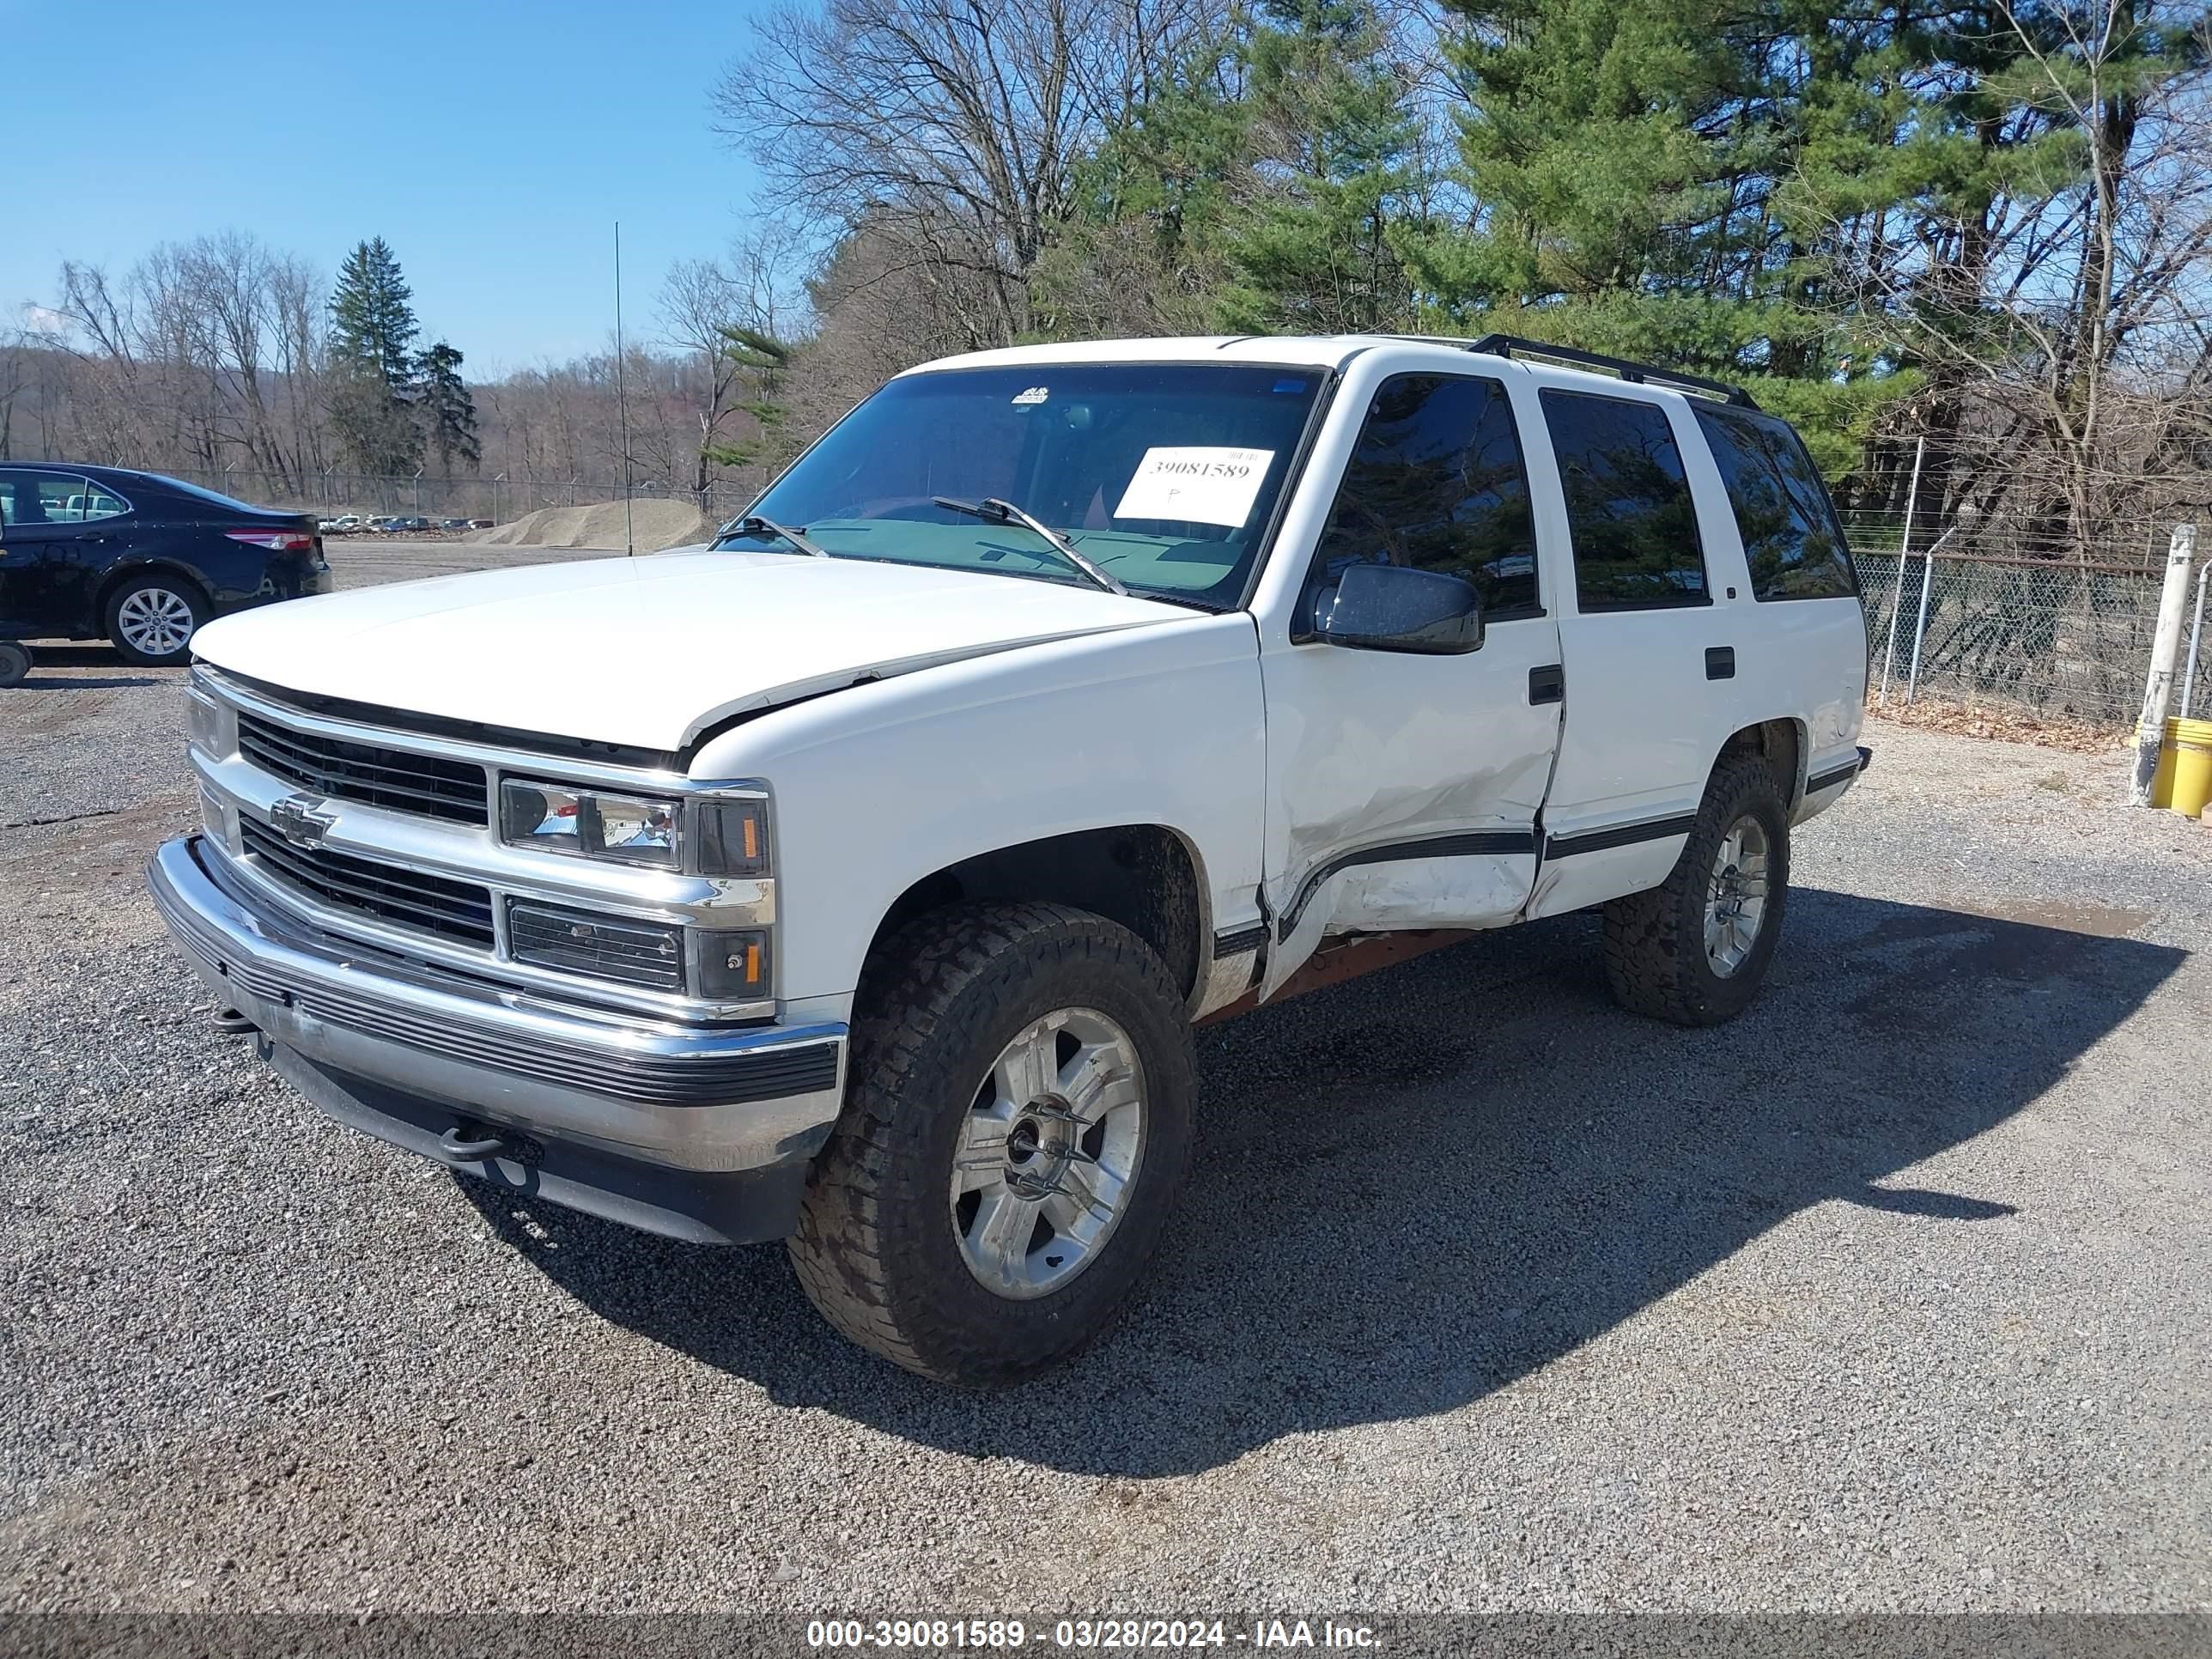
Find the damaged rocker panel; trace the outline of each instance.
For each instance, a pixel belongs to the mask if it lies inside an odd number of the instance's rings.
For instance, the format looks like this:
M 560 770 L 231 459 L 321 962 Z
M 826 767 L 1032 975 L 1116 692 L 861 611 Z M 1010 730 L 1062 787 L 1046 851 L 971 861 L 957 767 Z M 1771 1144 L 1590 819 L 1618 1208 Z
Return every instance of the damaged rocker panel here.
M 1365 848 L 1339 854 L 1312 871 L 1301 884 L 1293 901 L 1277 919 L 1276 939 L 1287 940 L 1309 903 L 1325 882 L 1346 869 L 1378 863 L 1459 857 L 1534 854 L 1536 849 L 1535 835 L 1532 830 L 1463 832 Z

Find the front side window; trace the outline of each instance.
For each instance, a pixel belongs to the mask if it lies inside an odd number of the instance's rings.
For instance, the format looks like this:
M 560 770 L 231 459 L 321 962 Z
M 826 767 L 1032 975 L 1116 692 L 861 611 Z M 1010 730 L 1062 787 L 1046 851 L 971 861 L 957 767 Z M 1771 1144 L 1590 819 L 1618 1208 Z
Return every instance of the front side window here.
M 1322 369 L 1230 364 L 1027 364 L 1015 367 L 928 371 L 891 380 L 806 453 L 747 511 L 802 533 L 832 556 L 886 560 L 1081 584 L 1086 580 L 1030 530 L 949 510 L 936 501 L 1002 500 L 1044 522 L 1134 592 L 1220 609 L 1239 603 L 1326 374 Z M 720 536 L 716 547 L 761 551 L 787 545 L 763 531 Z
M 1540 398 L 1565 493 L 1580 609 L 1585 612 L 1707 604 L 1710 599 L 1694 504 L 1666 410 L 1655 404 L 1608 396 L 1546 389 Z
M 1791 428 L 1774 416 L 1733 407 L 1698 405 L 1695 411 L 1725 487 L 1747 556 L 1753 596 L 1759 600 L 1848 597 L 1856 593 L 1855 577 L 1838 522 L 1817 469 Z
M 1522 456 L 1506 389 L 1488 378 L 1433 374 L 1395 375 L 1377 389 L 1316 550 L 1316 570 L 1326 575 L 1354 561 L 1388 562 L 1465 576 L 1481 592 L 1486 618 L 1494 623 L 1540 614 L 1534 522 Z

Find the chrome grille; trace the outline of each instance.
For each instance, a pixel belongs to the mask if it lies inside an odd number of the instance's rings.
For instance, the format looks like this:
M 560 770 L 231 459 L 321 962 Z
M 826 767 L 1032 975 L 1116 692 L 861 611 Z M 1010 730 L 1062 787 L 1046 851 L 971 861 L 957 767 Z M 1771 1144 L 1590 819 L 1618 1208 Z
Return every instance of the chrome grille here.
M 507 909 L 509 952 L 519 962 L 659 989 L 680 992 L 685 982 L 680 930 L 673 926 L 630 921 L 511 899 Z
M 492 900 L 489 890 L 480 885 L 418 872 L 322 848 L 296 848 L 260 822 L 240 815 L 243 849 L 255 856 L 266 873 L 331 905 L 383 921 L 411 927 L 471 945 L 489 947 L 494 939 Z
M 343 740 L 284 727 L 252 712 L 239 711 L 239 752 L 263 769 L 315 793 L 395 811 L 477 825 L 489 823 L 489 791 L 486 772 L 481 766 L 376 744 Z

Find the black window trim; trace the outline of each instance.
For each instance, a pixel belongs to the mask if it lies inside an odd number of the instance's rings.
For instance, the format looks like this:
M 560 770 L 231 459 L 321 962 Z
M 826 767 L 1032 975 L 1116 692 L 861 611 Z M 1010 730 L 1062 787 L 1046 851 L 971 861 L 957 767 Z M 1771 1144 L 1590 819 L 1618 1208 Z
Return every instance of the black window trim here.
M 1532 566 L 1538 597 L 1536 603 L 1492 608 L 1486 605 L 1480 612 L 1485 629 L 1517 622 L 1545 619 L 1552 614 L 1543 603 L 1545 562 L 1537 518 L 1532 473 L 1507 380 L 1496 374 L 1428 368 L 1392 370 L 1376 382 L 1361 414 L 1345 465 L 1347 472 L 1376 402 L 1390 385 L 1402 378 L 1486 382 L 1495 388 L 1504 405 L 1510 431 L 1520 459 L 1529 511 Z M 1295 603 L 1288 641 L 1293 645 L 1317 644 L 1318 637 L 1305 624 L 1312 611 L 1312 599 L 1322 568 L 1322 544 L 1346 483 L 1340 473 Z
M 1568 542 L 1569 564 L 1573 572 L 1577 615 L 1600 616 L 1654 611 L 1670 611 L 1710 607 L 1715 603 L 1710 559 L 1703 540 L 1703 515 L 1687 467 L 1687 453 L 1680 432 L 1673 424 L 1673 410 L 1667 403 L 1656 398 L 1628 396 L 1560 386 L 1539 386 L 1539 404 L 1553 397 L 1612 402 L 1657 411 L 1662 418 L 1683 467 L 1682 486 L 1691 502 L 1693 538 L 1704 585 L 1699 594 L 1670 599 L 1585 602 L 1581 595 L 1571 507 L 1568 501 L 1564 472 L 1547 417 L 1547 434 L 1559 481 Z
M 1821 504 L 1842 555 L 1847 586 L 1843 593 L 1761 593 L 1750 570 L 1748 546 L 1743 548 L 1753 601 L 1762 604 L 1832 601 L 1848 598 L 1863 605 L 1863 592 L 1856 572 L 1856 559 L 1826 481 L 1802 437 L 1788 420 L 1768 410 L 1716 405 L 1710 412 L 1718 418 L 1728 413 L 1753 424 L 1763 422 L 1779 428 L 1795 447 L 1819 487 Z M 1697 416 L 1702 438 L 1711 451 L 1712 440 L 1703 429 L 1707 410 L 1700 406 L 1692 411 Z M 1734 505 L 1731 500 L 1731 520 L 1734 516 Z

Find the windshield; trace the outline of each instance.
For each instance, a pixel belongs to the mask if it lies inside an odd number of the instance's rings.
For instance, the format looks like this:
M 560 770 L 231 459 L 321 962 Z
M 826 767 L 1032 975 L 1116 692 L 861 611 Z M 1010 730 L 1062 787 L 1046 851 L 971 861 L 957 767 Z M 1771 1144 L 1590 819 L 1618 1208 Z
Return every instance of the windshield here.
M 890 381 L 801 458 L 748 511 L 803 534 L 832 556 L 899 561 L 1085 584 L 1090 580 L 1047 541 L 1018 522 L 992 522 L 936 505 L 937 497 L 976 505 L 994 498 L 1019 507 L 1063 535 L 1133 592 L 1221 607 L 1237 603 L 1324 376 L 1324 370 L 1227 364 L 1034 365 L 927 372 Z M 774 532 L 759 524 L 718 539 L 716 547 L 786 547 Z

